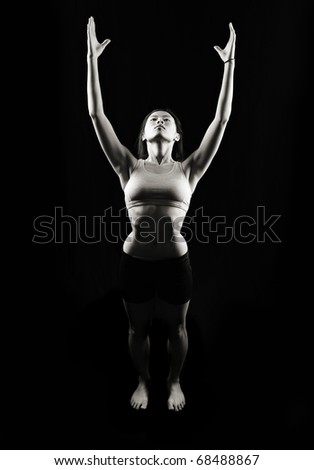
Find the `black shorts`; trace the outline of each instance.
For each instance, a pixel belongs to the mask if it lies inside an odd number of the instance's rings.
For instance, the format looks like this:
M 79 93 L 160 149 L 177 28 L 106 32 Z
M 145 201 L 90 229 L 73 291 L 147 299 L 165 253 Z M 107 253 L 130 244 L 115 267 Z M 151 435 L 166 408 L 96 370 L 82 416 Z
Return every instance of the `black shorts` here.
M 122 251 L 120 261 L 118 272 L 118 287 L 123 299 L 130 302 L 139 303 L 145 302 L 153 298 L 156 294 L 161 299 L 172 304 L 182 304 L 191 299 L 193 285 L 192 270 L 188 252 L 180 257 L 161 260 L 143 260 L 129 255 Z

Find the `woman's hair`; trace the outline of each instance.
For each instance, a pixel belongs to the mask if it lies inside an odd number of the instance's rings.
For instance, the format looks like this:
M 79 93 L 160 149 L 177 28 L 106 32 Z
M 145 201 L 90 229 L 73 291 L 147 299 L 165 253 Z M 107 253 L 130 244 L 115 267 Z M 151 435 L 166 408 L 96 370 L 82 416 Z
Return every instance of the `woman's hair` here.
M 174 118 L 176 126 L 177 131 L 180 135 L 180 140 L 175 142 L 173 148 L 173 152 L 172 157 L 174 160 L 181 161 L 184 159 L 183 142 L 183 134 L 181 122 L 177 116 L 171 109 L 167 108 L 157 108 L 152 111 L 146 115 L 141 125 L 139 135 L 137 141 L 138 159 L 147 159 L 148 155 L 146 142 L 142 140 L 142 138 L 147 121 L 150 115 L 158 111 L 164 111 L 170 114 Z

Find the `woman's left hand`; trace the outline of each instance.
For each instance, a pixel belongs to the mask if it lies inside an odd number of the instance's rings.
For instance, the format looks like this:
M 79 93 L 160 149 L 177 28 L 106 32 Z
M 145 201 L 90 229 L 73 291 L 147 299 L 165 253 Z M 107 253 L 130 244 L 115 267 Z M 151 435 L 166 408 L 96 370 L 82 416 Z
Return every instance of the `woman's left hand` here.
M 218 46 L 214 46 L 214 48 L 217 52 L 222 60 L 225 62 L 230 59 L 234 59 L 235 57 L 235 53 L 236 35 L 235 31 L 231 22 L 229 24 L 230 34 L 228 42 L 225 47 L 226 48 L 222 49 Z

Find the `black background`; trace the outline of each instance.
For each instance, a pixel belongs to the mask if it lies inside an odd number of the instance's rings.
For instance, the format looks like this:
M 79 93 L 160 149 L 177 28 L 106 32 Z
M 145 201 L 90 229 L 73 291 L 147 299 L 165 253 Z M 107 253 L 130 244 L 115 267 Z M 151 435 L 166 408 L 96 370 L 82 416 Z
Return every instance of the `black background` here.
M 62 449 L 187 449 L 287 449 L 310 448 L 313 436 L 310 430 L 312 398 L 310 387 L 310 370 L 312 349 L 310 279 L 306 273 L 309 244 L 308 188 L 310 125 L 307 115 L 312 54 L 310 46 L 310 2 L 215 1 L 199 2 L 136 2 L 71 0 L 62 2 L 46 2 L 41 10 L 35 8 L 26 63 L 19 71 L 22 82 L 27 77 L 25 121 L 29 116 L 27 179 L 31 205 L 27 251 L 31 257 L 20 268 L 11 301 L 14 322 L 7 354 L 13 379 L 9 382 L 8 415 L 3 448 Z M 164 384 L 167 366 L 164 330 L 157 320 L 152 333 L 152 374 L 155 379 L 150 408 L 145 412 L 135 412 L 128 403 L 137 379 L 127 352 L 127 319 L 116 290 L 116 270 L 122 243 L 74 244 L 34 244 L 32 221 L 42 214 L 53 216 L 57 205 L 72 217 L 100 215 L 111 205 L 116 214 L 124 207 L 123 194 L 117 178 L 102 153 L 88 114 L 86 94 L 86 25 L 90 15 L 94 15 L 98 40 L 112 39 L 99 63 L 105 110 L 122 142 L 133 151 L 142 118 L 154 107 L 169 106 L 182 118 L 186 154 L 195 149 L 214 115 L 224 67 L 212 46 L 225 46 L 229 36 L 228 23 L 232 21 L 237 34 L 235 85 L 232 115 L 217 156 L 193 195 L 189 216 L 202 205 L 207 216 L 224 215 L 230 223 L 243 214 L 255 217 L 257 206 L 265 206 L 267 216 L 281 214 L 275 230 L 282 242 L 218 244 L 214 236 L 207 245 L 192 239 L 189 243 L 195 286 L 188 316 L 189 352 L 181 379 L 188 400 L 185 410 L 177 414 L 167 411 Z

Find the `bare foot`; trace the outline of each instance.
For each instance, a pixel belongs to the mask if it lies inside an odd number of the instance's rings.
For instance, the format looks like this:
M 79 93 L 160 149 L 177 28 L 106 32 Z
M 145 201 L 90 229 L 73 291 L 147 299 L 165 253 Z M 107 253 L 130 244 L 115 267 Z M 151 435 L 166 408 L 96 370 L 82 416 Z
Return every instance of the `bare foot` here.
M 183 409 L 185 405 L 185 398 L 183 393 L 179 382 L 176 382 L 168 384 L 169 395 L 168 402 L 168 409 L 170 410 L 179 411 Z
M 131 398 L 130 403 L 133 408 L 138 410 L 141 409 L 146 409 L 148 404 L 148 397 L 149 393 L 147 384 L 144 382 L 140 381 L 138 385 Z

